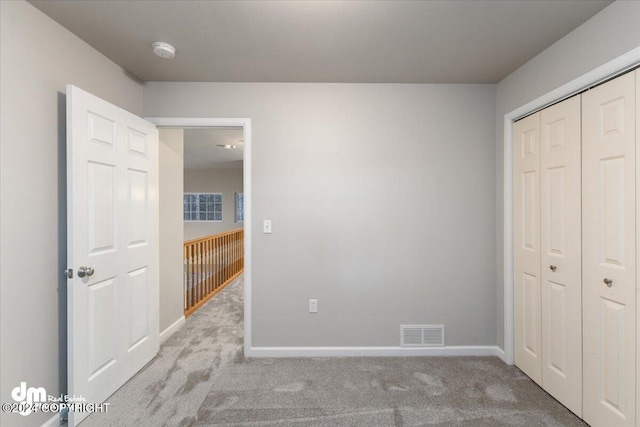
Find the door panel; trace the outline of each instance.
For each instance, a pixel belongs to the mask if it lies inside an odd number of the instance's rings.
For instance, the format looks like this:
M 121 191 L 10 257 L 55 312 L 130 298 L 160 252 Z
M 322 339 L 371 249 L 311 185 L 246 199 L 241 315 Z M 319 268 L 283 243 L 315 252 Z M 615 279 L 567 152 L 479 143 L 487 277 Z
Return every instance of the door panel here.
M 147 308 L 145 302 L 148 298 L 148 275 L 147 268 L 141 268 L 128 274 L 130 282 L 129 291 L 129 297 L 130 307 L 133 308 L 131 317 L 130 330 L 131 336 L 129 340 L 129 351 L 142 340 L 148 338 L 149 334 L 149 325 L 147 319 Z M 134 308 L 140 308 L 137 310 Z
M 552 333 L 546 336 L 543 333 L 543 339 L 546 345 L 546 350 L 543 357 L 544 363 L 543 368 L 548 369 L 565 380 L 567 376 L 567 348 L 566 343 L 568 330 L 567 323 L 567 287 L 561 284 L 552 282 L 548 282 L 548 286 L 545 304 L 545 308 L 548 314 L 545 322 Z M 543 372 L 543 385 L 548 384 L 549 380 L 544 378 L 550 373 Z
M 515 363 L 526 374 L 541 385 L 541 301 L 540 278 L 540 112 L 514 123 L 514 192 L 515 208 L 514 227 L 515 321 Z
M 599 228 L 603 245 L 603 249 L 599 261 L 610 265 L 613 267 L 624 267 L 624 248 L 625 236 L 624 232 L 625 220 L 624 214 L 625 174 L 625 157 L 608 158 L 600 160 L 600 167 L 599 176 L 601 181 L 600 186 L 602 189 L 598 203 L 604 209 L 600 218 Z
M 628 73 L 583 94 L 582 124 L 583 129 L 583 306 L 584 420 L 594 426 L 635 426 L 636 279 L 635 204 L 636 184 L 635 167 L 636 163 L 635 140 L 635 73 Z
M 618 386 L 624 382 L 624 360 L 619 357 L 624 351 L 625 344 L 624 340 L 626 309 L 625 305 L 606 299 L 602 299 L 599 316 L 602 327 L 602 343 L 603 359 L 602 368 L 603 372 L 602 399 L 603 403 L 615 412 L 623 417 L 626 412 L 625 389 Z
M 537 327 L 539 319 L 539 287 L 538 278 L 530 274 L 523 273 L 523 291 L 522 295 L 523 319 L 523 347 L 531 356 L 537 358 L 539 351 L 539 331 Z
M 578 95 L 541 111 L 541 273 L 542 287 L 541 292 L 542 328 L 542 387 L 580 417 L 582 413 L 582 396 L 576 391 L 582 389 L 582 317 L 581 250 L 581 189 L 581 101 Z
M 73 86 L 67 86 L 67 145 L 68 209 L 68 261 L 75 277 L 68 279 L 68 386 L 70 395 L 83 396 L 91 403 L 101 403 L 155 356 L 158 350 L 158 267 L 157 132 L 154 125 Z M 75 426 L 86 417 L 87 413 L 69 412 L 69 426 Z M 79 267 L 93 267 L 93 274 L 80 277 Z
M 91 381 L 99 374 L 105 373 L 115 362 L 117 357 L 117 337 L 116 333 L 117 327 L 116 323 L 117 315 L 117 300 L 115 280 L 112 278 L 88 286 L 89 306 L 89 355 L 89 381 Z
M 116 177 L 114 165 L 108 165 L 92 162 L 88 162 L 88 187 L 89 192 L 88 197 L 92 202 L 89 206 L 89 254 L 94 255 L 115 250 L 115 245 L 116 239 L 115 232 L 116 196 L 115 191 Z
M 567 195 L 566 182 L 567 168 L 565 165 L 555 166 L 550 166 L 544 162 L 546 153 L 543 153 L 543 167 L 542 165 L 544 195 L 541 200 L 542 208 L 541 212 L 542 216 L 541 218 L 543 233 L 541 237 L 543 242 L 542 244 L 548 254 L 552 254 L 562 259 L 567 257 L 566 246 L 567 223 L 566 225 Z
M 145 224 L 147 216 L 147 207 L 149 203 L 148 196 L 147 172 L 134 170 L 129 169 L 127 178 L 128 182 L 128 205 L 127 226 L 128 230 L 127 237 L 127 246 L 130 248 L 137 245 L 142 245 L 147 243 Z

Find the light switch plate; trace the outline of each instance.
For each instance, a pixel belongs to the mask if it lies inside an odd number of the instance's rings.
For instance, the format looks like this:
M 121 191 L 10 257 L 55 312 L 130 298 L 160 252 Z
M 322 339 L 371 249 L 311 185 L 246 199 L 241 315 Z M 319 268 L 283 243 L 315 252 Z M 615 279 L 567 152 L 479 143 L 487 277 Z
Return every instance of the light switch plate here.
M 266 220 L 266 218 L 263 222 L 263 233 L 266 234 L 271 234 L 272 232 L 272 227 L 271 220 Z
M 318 300 L 316 299 L 310 299 L 309 302 L 309 312 L 312 313 L 317 313 L 318 311 Z

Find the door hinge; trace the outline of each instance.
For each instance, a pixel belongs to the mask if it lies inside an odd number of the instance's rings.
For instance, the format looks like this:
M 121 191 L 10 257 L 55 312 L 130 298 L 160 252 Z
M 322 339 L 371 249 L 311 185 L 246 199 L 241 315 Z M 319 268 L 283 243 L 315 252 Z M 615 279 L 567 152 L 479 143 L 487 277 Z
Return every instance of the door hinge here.
M 73 278 L 73 269 L 71 268 L 67 269 L 66 269 L 64 273 L 66 277 L 66 278 L 70 279 Z

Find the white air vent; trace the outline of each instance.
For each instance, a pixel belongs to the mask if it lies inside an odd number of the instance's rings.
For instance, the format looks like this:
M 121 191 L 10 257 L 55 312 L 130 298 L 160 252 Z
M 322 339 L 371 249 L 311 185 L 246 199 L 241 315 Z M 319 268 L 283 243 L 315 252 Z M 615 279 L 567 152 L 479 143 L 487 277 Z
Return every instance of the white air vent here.
M 444 325 L 401 325 L 401 346 L 424 346 L 428 347 L 437 346 L 444 346 Z

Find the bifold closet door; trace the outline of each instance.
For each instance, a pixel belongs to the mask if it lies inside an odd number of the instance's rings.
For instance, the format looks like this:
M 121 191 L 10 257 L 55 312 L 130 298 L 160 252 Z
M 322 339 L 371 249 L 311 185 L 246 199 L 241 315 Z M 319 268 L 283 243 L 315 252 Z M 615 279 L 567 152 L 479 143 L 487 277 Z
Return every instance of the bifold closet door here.
M 583 419 L 592 426 L 635 426 L 636 300 L 636 258 L 635 227 L 636 215 L 635 136 L 636 126 L 635 95 L 635 73 L 628 73 L 582 94 L 583 208 L 582 212 L 583 230 L 583 360 L 584 366 L 583 389 Z
M 541 323 L 540 256 L 540 113 L 536 113 L 519 121 L 514 124 L 514 265 L 515 363 L 523 372 L 540 385 L 542 380 L 541 367 Z
M 582 413 L 582 345 L 581 217 L 581 105 L 580 94 L 541 111 L 541 203 L 541 261 L 542 387 L 580 417 Z

